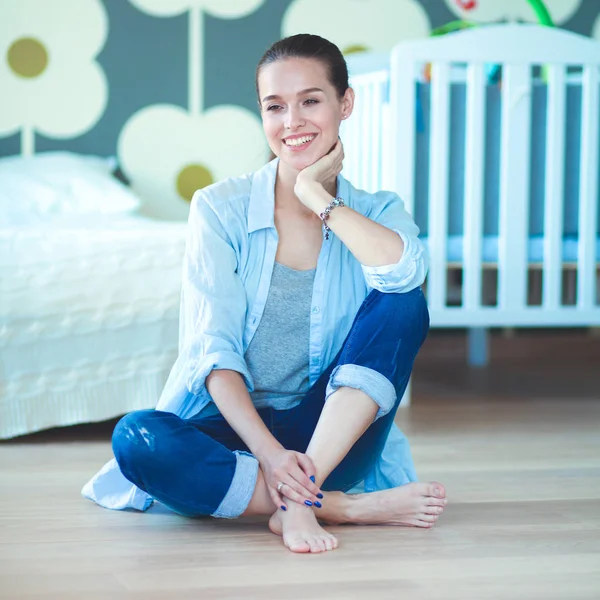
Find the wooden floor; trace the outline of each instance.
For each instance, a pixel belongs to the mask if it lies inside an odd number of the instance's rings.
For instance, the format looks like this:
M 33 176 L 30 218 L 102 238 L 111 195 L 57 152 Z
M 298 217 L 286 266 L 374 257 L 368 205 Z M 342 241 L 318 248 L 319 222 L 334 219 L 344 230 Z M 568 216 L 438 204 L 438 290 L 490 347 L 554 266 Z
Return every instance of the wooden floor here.
M 486 599 L 567 600 L 600 599 L 600 339 L 573 334 L 525 334 L 494 338 L 492 367 L 473 371 L 464 367 L 464 339 L 458 334 L 434 333 L 427 342 L 415 369 L 413 407 L 399 411 L 398 422 L 411 441 L 420 480 L 436 479 L 446 484 L 450 504 L 436 527 L 430 530 L 383 527 L 332 527 L 342 543 L 339 550 L 322 555 L 305 556 L 289 554 L 261 521 L 188 520 L 156 505 L 145 514 L 107 511 L 78 496 L 82 484 L 109 458 L 111 423 L 55 430 L 0 443 L 0 598 L 89 598 L 316 599 L 481 600 Z

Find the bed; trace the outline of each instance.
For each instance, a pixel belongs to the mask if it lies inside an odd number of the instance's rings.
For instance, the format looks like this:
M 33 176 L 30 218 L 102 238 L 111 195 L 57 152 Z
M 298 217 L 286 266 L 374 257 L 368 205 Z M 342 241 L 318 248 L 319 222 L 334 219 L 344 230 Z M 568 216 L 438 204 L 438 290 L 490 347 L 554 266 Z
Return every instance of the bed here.
M 153 220 L 137 213 L 138 201 L 120 182 L 102 179 L 102 186 L 94 185 L 96 174 L 87 177 L 76 156 L 69 168 L 76 169 L 79 186 L 74 194 L 65 193 L 65 186 L 59 188 L 60 207 L 47 199 L 42 211 L 37 201 L 43 196 L 36 181 L 36 198 L 23 198 L 23 207 L 14 210 L 16 185 L 8 186 L 13 196 L 4 192 L 9 178 L 0 163 L 0 208 L 3 216 L 0 228 L 0 438 L 9 438 L 53 427 L 108 419 L 136 409 L 154 407 L 177 354 L 181 265 L 184 252 L 186 223 Z M 75 206 L 81 193 L 89 204 L 82 209 Z M 98 191 L 99 202 L 94 206 L 93 196 Z M 35 178 L 22 177 L 29 185 Z M 15 163 L 7 171 L 12 175 L 15 171 Z

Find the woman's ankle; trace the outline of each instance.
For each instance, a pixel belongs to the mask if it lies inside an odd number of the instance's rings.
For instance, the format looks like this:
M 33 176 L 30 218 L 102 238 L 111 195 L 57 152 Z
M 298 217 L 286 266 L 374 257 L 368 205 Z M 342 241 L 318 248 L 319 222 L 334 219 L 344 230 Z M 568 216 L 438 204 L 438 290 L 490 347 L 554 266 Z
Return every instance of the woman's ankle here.
M 352 497 L 342 492 L 326 492 L 322 501 L 322 508 L 315 508 L 314 512 L 317 517 L 331 523 L 340 524 L 351 523 L 350 517 L 351 511 Z

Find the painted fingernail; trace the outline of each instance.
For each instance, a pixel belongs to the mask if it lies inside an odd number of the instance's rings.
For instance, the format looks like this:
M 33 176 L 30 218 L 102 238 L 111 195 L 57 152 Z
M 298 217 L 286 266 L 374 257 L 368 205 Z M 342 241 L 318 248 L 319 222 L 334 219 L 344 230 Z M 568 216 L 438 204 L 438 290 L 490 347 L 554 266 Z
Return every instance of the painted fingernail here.
M 287 510 L 286 506 L 282 505 L 281 504 L 281 508 L 284 512 L 285 511 Z
M 322 504 L 320 502 L 316 501 L 315 500 L 314 504 L 317 508 L 321 508 L 322 506 Z
M 314 483 L 315 483 L 315 476 L 313 475 L 314 476 L 310 476 L 310 480 Z
M 307 500 L 304 501 L 305 505 L 310 506 L 314 505 L 313 504 L 311 501 Z
M 323 499 L 323 497 L 324 497 L 322 493 L 318 493 L 317 496 L 319 499 Z

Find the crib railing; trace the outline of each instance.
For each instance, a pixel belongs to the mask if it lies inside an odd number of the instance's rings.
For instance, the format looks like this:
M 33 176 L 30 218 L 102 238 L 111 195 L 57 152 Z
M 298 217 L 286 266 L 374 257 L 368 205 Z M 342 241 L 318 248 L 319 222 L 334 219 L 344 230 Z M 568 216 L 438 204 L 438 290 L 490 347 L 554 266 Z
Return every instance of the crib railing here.
M 427 294 L 433 326 L 451 327 L 530 326 L 600 326 L 597 286 L 600 243 L 598 213 L 600 43 L 564 31 L 530 25 L 498 25 L 465 31 L 437 38 L 407 42 L 393 49 L 389 69 L 351 77 L 356 94 L 355 112 L 342 131 L 347 157 L 344 174 L 357 186 L 367 190 L 392 189 L 400 195 L 424 232 L 430 254 Z M 464 126 L 461 162 L 451 153 L 455 151 L 457 74 L 464 89 Z M 489 200 L 493 163 L 489 140 L 497 126 L 497 195 L 494 203 Z M 494 272 L 497 297 L 490 303 L 482 294 L 485 270 Z M 529 302 L 531 270 L 537 270 L 542 285 L 540 302 L 533 305 Z M 564 272 L 569 271 L 576 286 L 574 304 L 563 303 Z M 461 299 L 452 301 L 448 276 L 452 268 L 460 270 Z M 423 92 L 423 66 L 432 64 L 426 111 L 418 91 Z M 497 94 L 500 104 L 495 126 L 489 114 L 490 97 Z M 417 132 L 417 117 L 422 118 L 428 139 L 425 161 L 421 158 L 424 132 Z M 543 87 L 545 103 L 532 102 L 534 86 Z M 500 69 L 500 83 L 489 83 L 490 65 Z M 567 114 L 567 91 L 570 105 L 578 102 L 576 119 Z M 459 195 L 461 206 L 457 233 L 457 211 L 450 198 Z M 540 106 L 545 110 L 545 123 L 540 132 L 533 126 L 540 121 Z M 541 251 L 538 256 L 531 245 L 541 239 Z M 539 180 L 532 176 L 533 167 L 544 175 Z M 542 204 L 532 205 L 532 197 L 541 197 Z M 459 237 L 460 253 L 453 250 Z M 575 138 L 568 128 L 578 128 Z M 578 86 L 575 101 L 572 86 Z M 579 154 L 574 162 L 570 153 Z
M 379 70 L 375 72 L 352 76 L 352 85 L 356 95 L 354 116 L 349 120 L 344 122 L 340 134 L 344 143 L 345 156 L 344 167 L 344 175 L 351 174 L 351 180 L 354 185 L 369 192 L 373 192 L 383 189 L 385 181 L 391 186 L 391 175 L 386 169 L 392 165 L 386 158 L 386 148 L 390 148 L 389 83 L 389 70 Z

